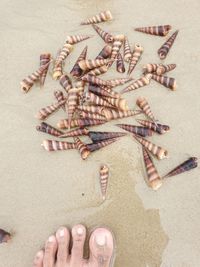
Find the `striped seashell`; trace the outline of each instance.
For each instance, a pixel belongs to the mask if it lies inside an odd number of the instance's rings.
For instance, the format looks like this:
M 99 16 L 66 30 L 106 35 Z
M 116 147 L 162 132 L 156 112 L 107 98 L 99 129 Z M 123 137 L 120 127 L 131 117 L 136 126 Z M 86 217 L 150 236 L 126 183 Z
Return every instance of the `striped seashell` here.
M 90 105 L 91 106 L 86 105 L 82 106 L 84 105 L 80 106 L 79 106 L 76 108 L 80 111 L 82 111 L 90 113 L 95 113 L 101 115 L 102 115 L 102 113 L 103 107 L 101 106 L 94 106 Z
M 129 92 L 133 90 L 135 90 L 141 87 L 143 87 L 149 84 L 151 80 L 152 76 L 152 74 L 147 73 L 147 74 L 137 80 L 132 83 L 127 87 L 121 90 L 120 94 L 121 92 L 121 94 Z
M 160 64 L 156 70 L 156 74 L 159 75 L 163 75 L 163 74 L 172 70 L 176 68 L 176 64 L 170 64 L 166 65 Z
M 112 43 L 114 39 L 113 35 L 107 32 L 106 32 L 103 30 L 98 26 L 94 24 L 92 26 L 94 29 L 99 35 L 106 43 Z
M 103 202 L 106 198 L 106 196 L 108 184 L 109 173 L 109 169 L 107 165 L 101 165 L 100 168 L 99 172 L 100 176 L 100 185 Z
M 21 88 L 21 90 L 25 93 L 27 93 L 31 88 L 37 80 L 39 80 L 43 72 L 47 69 L 48 69 L 50 62 L 46 63 L 48 64 L 42 66 L 37 70 L 33 73 L 24 79 L 20 82 Z
M 63 64 L 62 62 L 58 63 L 57 59 L 54 63 L 52 74 L 52 78 L 55 80 L 58 80 L 63 74 Z
M 103 120 L 105 120 L 105 117 L 101 115 L 93 113 L 86 112 L 84 111 L 80 111 L 79 113 L 81 118 L 88 119 Z
M 190 170 L 197 167 L 198 165 L 198 159 L 195 157 L 190 157 L 190 158 L 182 163 L 176 167 L 171 171 L 164 176 L 163 178 L 166 178 L 174 176 Z
M 58 65 L 63 62 L 64 62 L 64 61 L 71 52 L 73 50 L 73 46 L 71 44 L 65 43 L 61 50 L 59 55 L 58 56 L 56 61 L 56 65 Z
M 65 133 L 63 133 L 58 137 L 62 138 L 73 137 L 77 136 L 81 136 L 85 135 L 87 136 L 89 132 L 90 131 L 86 128 L 81 128 L 73 130 L 72 130 Z
M 40 120 L 44 120 L 49 116 L 60 108 L 66 101 L 67 100 L 63 100 L 63 101 L 55 103 L 39 110 L 40 111 L 36 114 L 36 118 Z
M 109 139 L 102 141 L 101 141 L 94 143 L 87 144 L 86 147 L 90 150 L 88 151 L 93 152 L 100 149 L 113 143 L 117 141 L 119 139 L 111 138 L 113 139 Z
M 78 78 L 84 73 L 82 69 L 80 67 L 78 63 L 82 60 L 85 60 L 87 55 L 87 51 L 88 47 L 86 46 L 81 53 L 78 58 L 70 73 L 73 77 L 77 77 Z
M 79 96 L 80 98 L 79 97 L 79 101 L 81 97 L 82 99 L 83 93 L 84 95 L 85 86 L 85 82 L 81 80 L 79 81 L 77 81 L 74 85 L 74 86 L 77 90 Z
M 40 55 L 40 67 L 46 65 L 48 63 L 50 63 L 51 59 L 51 54 L 49 53 L 44 53 Z M 40 85 L 43 86 L 46 78 L 49 66 L 43 71 L 42 75 L 41 73 L 40 81 Z
M 129 110 L 128 103 L 127 105 L 127 100 L 122 98 L 116 98 L 104 97 L 104 99 L 114 107 L 115 107 L 120 110 L 122 111 L 126 111 Z
M 89 75 L 88 74 L 84 75 L 81 79 L 84 81 L 94 85 L 105 86 L 110 86 L 110 82 L 108 81 L 103 80 L 93 75 Z
M 123 43 L 124 43 L 124 39 L 125 39 L 124 35 L 116 35 L 114 38 L 113 47 L 112 45 L 112 50 L 110 58 L 113 60 L 115 60 L 117 57 L 121 47 L 122 47 Z M 109 63 L 109 67 L 110 66 L 112 65 L 113 61 Z
M 79 150 L 81 156 L 84 161 L 88 156 L 89 156 L 90 152 L 86 145 L 77 137 L 74 138 L 75 141 L 76 149 Z
M 160 65 L 161 64 L 149 63 L 143 66 L 143 73 L 152 73 L 156 72 L 158 68 Z
M 83 25 L 94 24 L 103 22 L 112 20 L 113 18 L 111 12 L 108 10 L 101 12 L 100 13 L 89 18 L 82 22 L 81 25 Z
M 71 120 L 71 122 L 70 127 L 73 128 L 78 127 L 82 128 L 84 127 L 100 125 L 106 123 L 106 120 L 102 120 L 86 119 L 75 119 Z M 61 120 L 57 123 L 57 127 L 60 129 L 65 129 L 69 128 L 68 119 L 63 119 Z
M 0 229 L 0 243 L 7 243 L 11 238 L 11 234 L 6 231 L 2 229 Z
M 104 86 L 101 86 L 102 89 L 107 91 L 110 95 L 112 95 L 113 98 L 119 98 L 122 96 L 120 94 L 114 91 L 113 90 L 112 88 Z
M 134 110 L 122 111 L 117 110 L 113 109 L 103 109 L 103 114 L 109 122 L 109 120 L 111 120 L 123 118 L 133 116 L 140 114 L 141 114 L 141 111 Z
M 112 51 L 112 46 L 110 45 L 105 45 L 96 58 L 97 59 L 106 59 L 110 58 Z
M 97 59 L 93 60 L 82 60 L 78 63 L 81 69 L 84 70 L 84 71 L 93 69 L 107 64 L 112 60 L 109 59 Z
M 74 35 L 70 36 L 67 36 L 66 40 L 66 44 L 67 43 L 71 45 L 73 45 L 85 40 L 86 40 L 92 37 L 93 36 L 87 35 Z
M 158 56 L 159 54 L 160 59 L 165 59 L 174 42 L 176 38 L 179 31 L 177 29 L 177 31 L 173 33 L 167 41 L 160 47 L 158 51 Z
M 147 127 L 155 132 L 160 133 L 158 134 L 163 134 L 169 131 L 170 129 L 171 128 L 167 125 L 163 125 L 158 123 L 150 122 L 152 121 L 141 120 L 137 119 L 136 121 L 142 125 L 146 127 Z
M 76 147 L 75 143 L 67 142 L 52 140 L 44 140 L 41 145 L 42 146 L 43 146 L 45 150 L 50 151 L 55 151 L 64 150 L 75 149 Z
M 125 68 L 122 56 L 121 57 L 121 53 L 118 53 L 116 64 L 116 70 L 120 73 L 124 73 L 125 72 Z
M 54 90 L 54 95 L 56 99 L 59 103 L 64 100 L 68 98 L 65 98 L 65 97 L 62 91 L 60 90 L 56 90 L 55 92 Z M 65 104 L 63 104 L 62 108 L 65 112 Z
M 168 34 L 172 27 L 170 26 L 172 25 L 161 25 L 159 26 L 153 26 L 145 27 L 135 28 L 135 31 L 142 32 L 148 34 L 159 36 L 166 36 Z
M 107 101 L 100 97 L 90 92 L 86 92 L 84 97 L 86 101 L 94 104 L 98 106 L 108 107 L 112 107 L 112 105 L 107 102 Z
M 155 121 L 155 118 L 147 101 L 144 97 L 139 97 L 136 101 L 136 103 L 142 110 L 146 115 L 148 117 L 153 121 Z
M 166 87 L 174 91 L 174 89 L 175 91 L 177 87 L 176 80 L 174 78 L 160 75 L 161 76 L 154 74 L 152 74 L 152 79 L 156 81 Z
M 117 86 L 122 85 L 134 79 L 130 77 L 128 78 L 120 78 L 109 80 L 107 80 L 107 81 L 109 85 L 108 86 L 110 85 L 111 88 L 112 86 L 112 88 Z
M 103 88 L 105 87 L 100 87 L 95 85 L 91 85 L 91 83 L 88 88 L 88 91 L 93 93 L 94 94 L 95 94 L 101 97 L 119 98 L 114 94 L 113 94 L 105 89 Z
M 87 71 L 87 75 L 91 75 L 96 76 L 106 73 L 108 70 L 108 66 L 106 65 L 102 65 L 104 66 L 101 66 L 97 68 L 95 68 L 93 69 L 88 72 Z
M 133 134 L 134 138 L 143 146 L 150 152 L 160 160 L 166 158 L 168 155 L 168 151 L 163 148 L 152 143 L 146 139 L 143 138 L 137 135 Z
M 115 125 L 127 131 L 138 135 L 144 137 L 148 136 L 152 136 L 153 135 L 153 131 L 150 129 L 146 127 L 132 125 L 126 124 L 117 124 Z
M 161 179 L 157 170 L 147 150 L 143 147 L 142 149 L 143 153 L 143 158 L 146 171 L 148 180 L 148 183 L 151 188 L 156 191 L 157 190 L 161 187 L 162 183 L 162 179 Z
M 58 137 L 59 136 L 63 134 L 63 132 L 46 123 L 44 122 L 42 122 L 41 125 L 36 126 L 36 130 L 39 131 L 46 133 L 50 135 Z
M 139 60 L 140 59 L 144 49 L 143 48 L 140 44 L 135 44 L 134 49 L 134 53 L 133 51 L 132 57 L 130 61 L 128 72 L 127 74 L 130 75 L 134 69 Z
M 79 99 L 79 92 L 77 88 L 71 88 L 70 90 L 69 88 L 67 103 L 68 120 L 69 127 L 70 129 L 70 123 L 74 115 L 74 111 L 75 112 L 78 105 Z
M 108 139 L 117 138 L 127 135 L 126 133 L 116 132 L 101 132 L 89 131 L 89 133 L 88 134 L 90 138 L 93 142 L 94 143 L 101 141 L 108 140 Z
M 124 43 L 124 59 L 127 63 L 128 62 L 131 60 L 132 56 L 130 45 L 127 37 L 126 36 Z
M 72 87 L 72 83 L 68 75 L 66 74 L 64 75 L 62 75 L 59 80 L 60 85 L 62 86 L 64 90 L 68 93 L 68 92 Z

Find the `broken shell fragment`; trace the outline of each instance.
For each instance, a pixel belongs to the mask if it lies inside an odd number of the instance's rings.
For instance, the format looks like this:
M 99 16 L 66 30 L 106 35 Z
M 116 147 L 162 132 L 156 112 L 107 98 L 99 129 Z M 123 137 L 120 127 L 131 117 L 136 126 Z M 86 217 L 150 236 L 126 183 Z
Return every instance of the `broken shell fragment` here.
M 64 150 L 75 149 L 76 147 L 75 143 L 66 142 L 53 140 L 44 140 L 41 145 L 42 146 L 43 146 L 45 150 L 50 151 L 55 151 Z
M 158 26 L 153 26 L 145 27 L 135 28 L 135 31 L 143 32 L 143 33 L 159 36 L 166 36 L 171 29 L 172 27 L 169 25 L 162 25 Z
M 172 90 L 172 91 L 176 90 L 177 86 L 176 81 L 175 79 L 171 77 L 163 76 L 161 74 L 161 76 L 154 74 L 152 74 L 152 79 L 166 87 Z
M 94 24 L 103 22 L 112 20 L 113 18 L 111 13 L 108 9 L 107 11 L 100 12 L 100 13 L 89 18 L 82 22 L 81 25 L 83 25 Z
M 108 166 L 104 165 L 103 164 L 100 168 L 100 184 L 103 201 L 104 200 L 106 199 L 106 195 L 108 183 L 109 174 L 109 170 Z
M 177 31 L 173 33 L 167 41 L 162 45 L 158 51 L 158 56 L 159 54 L 160 59 L 165 59 L 174 42 L 177 36 L 179 31 L 177 29 Z
M 7 243 L 11 238 L 11 234 L 6 231 L 2 229 L 0 229 L 0 244 L 3 243 Z
M 94 24 L 92 26 L 94 29 L 99 35 L 106 43 L 112 43 L 114 38 L 113 35 L 107 32 L 106 32 L 103 30 L 98 26 Z
M 148 73 L 147 74 L 135 81 L 134 81 L 125 88 L 121 90 L 121 94 L 129 92 L 133 90 L 135 90 L 141 87 L 143 87 L 149 84 L 151 80 L 152 76 L 152 74 Z
M 74 138 L 76 147 L 79 151 L 82 158 L 84 160 L 89 156 L 90 152 L 86 145 L 77 137 Z

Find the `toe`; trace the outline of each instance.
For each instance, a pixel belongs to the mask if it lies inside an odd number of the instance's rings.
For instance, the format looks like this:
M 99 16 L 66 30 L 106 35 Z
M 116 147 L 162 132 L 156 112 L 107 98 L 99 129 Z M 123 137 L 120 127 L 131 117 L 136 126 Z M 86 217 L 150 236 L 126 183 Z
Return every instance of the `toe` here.
M 43 265 L 43 263 L 44 253 L 42 249 L 41 251 L 39 251 L 36 255 L 33 263 L 33 267 L 42 267 Z
M 45 251 L 43 263 L 44 267 L 53 267 L 55 262 L 55 258 L 57 247 L 57 243 L 56 239 L 54 235 L 53 235 L 51 236 L 50 236 L 45 245 Z
M 64 227 L 61 227 L 56 233 L 56 237 L 58 245 L 57 256 L 57 265 L 60 267 L 62 267 L 66 266 L 67 259 L 69 254 L 69 247 L 70 235 L 68 229 Z
M 83 261 L 83 252 L 86 235 L 86 230 L 84 226 L 82 225 L 77 225 L 73 227 L 72 232 L 73 244 L 71 254 L 71 265 L 74 266 L 79 266 Z
M 107 229 L 105 228 L 97 228 L 92 234 L 90 238 L 89 244 L 90 246 L 90 253 L 89 266 L 99 266 L 106 267 L 110 266 L 111 262 L 113 258 L 114 248 L 114 241 L 112 233 Z

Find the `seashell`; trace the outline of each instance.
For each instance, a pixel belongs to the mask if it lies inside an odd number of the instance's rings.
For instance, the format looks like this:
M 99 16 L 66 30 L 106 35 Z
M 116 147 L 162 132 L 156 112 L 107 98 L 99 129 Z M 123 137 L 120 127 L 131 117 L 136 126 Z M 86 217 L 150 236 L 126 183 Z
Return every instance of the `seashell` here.
M 89 105 L 91 106 L 86 105 L 82 106 L 84 105 L 80 106 L 78 106 L 77 109 L 81 111 L 92 113 L 95 113 L 101 115 L 102 113 L 103 107 L 101 106 L 97 106 Z
M 42 122 L 41 125 L 37 126 L 36 125 L 36 130 L 39 131 L 46 133 L 50 135 L 58 137 L 59 136 L 63 134 L 63 132 L 46 123 L 44 122 Z
M 40 55 L 40 67 L 43 66 L 44 66 L 48 63 L 50 63 L 51 59 L 51 54 L 49 53 L 44 53 Z M 43 86 L 45 81 L 49 66 L 48 64 L 48 66 L 42 73 L 40 77 L 40 85 Z
M 63 133 L 58 137 L 62 138 L 73 137 L 77 136 L 88 135 L 89 131 L 87 128 L 80 128 L 78 129 L 72 130 L 65 133 Z
M 156 81 L 166 87 L 174 91 L 175 89 L 176 91 L 177 83 L 176 85 L 176 80 L 174 78 L 165 76 L 161 76 L 154 74 L 152 74 L 152 79 Z
M 45 150 L 50 151 L 55 151 L 64 150 L 75 149 L 76 147 L 75 143 L 61 141 L 51 140 L 44 140 L 41 145 L 42 146 L 43 146 Z
M 152 73 L 156 72 L 158 68 L 160 65 L 161 64 L 149 63 L 143 66 L 143 73 Z
M 123 43 L 124 43 L 124 39 L 125 39 L 124 35 L 116 35 L 114 38 L 113 47 L 112 45 L 112 50 L 110 58 L 113 60 L 115 60 L 116 59 L 121 47 L 122 47 Z M 113 62 L 113 61 L 109 63 L 109 66 L 111 66 Z
M 103 201 L 104 200 L 106 199 L 106 195 L 108 183 L 109 173 L 109 169 L 107 165 L 101 165 L 99 173 L 100 173 L 100 184 Z
M 140 59 L 143 52 L 143 47 L 139 44 L 135 44 L 134 49 L 130 62 L 128 72 L 127 74 L 130 75 L 134 69 L 139 60 Z
M 89 18 L 82 22 L 81 25 L 95 24 L 98 23 L 112 20 L 113 18 L 111 13 L 108 9 L 107 11 L 100 12 L 100 13 Z
M 67 103 L 68 120 L 69 127 L 67 128 L 70 128 L 70 123 L 74 114 L 75 111 L 78 105 L 79 97 L 79 92 L 77 88 L 71 88 L 70 90 L 69 88 Z
M 162 147 L 158 146 L 143 138 L 137 135 L 133 134 L 134 138 L 143 146 L 150 152 L 160 160 L 161 159 L 167 158 L 168 154 L 167 150 L 163 149 Z
M 125 68 L 122 56 L 121 57 L 121 53 L 118 53 L 117 57 L 116 68 L 119 73 L 124 73 L 125 72 Z
M 85 82 L 81 80 L 79 81 L 77 81 L 74 85 L 74 86 L 77 90 L 79 97 L 80 95 L 81 99 L 84 93 L 85 87 Z
M 132 57 L 132 55 L 130 45 L 127 37 L 126 36 L 124 43 L 124 60 L 127 62 L 129 62 Z
M 155 121 L 155 118 L 146 99 L 143 97 L 139 97 L 136 101 L 136 103 L 142 110 L 146 115 L 148 117 L 153 121 Z
M 64 100 L 65 100 L 65 97 L 62 91 L 60 90 L 56 90 L 55 92 L 54 90 L 54 95 L 56 99 L 59 103 Z M 62 107 L 63 109 L 65 112 L 65 105 L 64 103 Z
M 47 69 L 48 69 L 50 62 L 46 63 L 48 64 L 42 66 L 37 70 L 33 73 L 24 79 L 20 82 L 21 88 L 21 90 L 25 93 L 27 93 L 31 88 L 37 80 L 39 80 L 43 72 Z
M 86 112 L 84 111 L 80 111 L 79 113 L 81 118 L 88 119 L 103 120 L 105 120 L 105 117 L 101 115 L 93 113 Z
M 189 159 L 185 161 L 181 164 L 176 167 L 171 171 L 164 176 L 163 178 L 166 178 L 174 176 L 190 170 L 197 167 L 198 165 L 198 159 L 195 157 L 190 157 Z
M 87 75 L 92 75 L 96 76 L 106 73 L 108 70 L 108 66 L 106 65 L 102 65 L 104 66 L 101 66 L 97 68 L 95 68 L 91 70 L 88 72 L 87 71 Z
M 90 152 L 86 145 L 77 137 L 74 138 L 76 147 L 79 151 L 82 158 L 84 160 L 89 156 Z
M 59 80 L 60 85 L 62 86 L 64 90 L 68 93 L 68 92 L 72 87 L 72 83 L 69 77 L 67 76 L 69 75 L 64 74 L 66 75 L 62 75 Z
M 75 77 L 79 78 L 84 72 L 80 67 L 78 63 L 82 60 L 85 60 L 86 59 L 87 51 L 88 47 L 86 46 L 81 53 L 78 58 L 70 73 L 73 77 Z
M 155 123 L 150 121 L 142 120 L 137 119 L 136 121 L 142 125 L 146 127 L 147 127 L 155 132 L 160 133 L 158 134 L 163 134 L 169 131 L 170 129 L 170 127 L 166 125 L 158 124 L 160 123 Z
M 85 127 L 99 125 L 106 123 L 106 120 L 102 120 L 82 119 L 73 119 L 75 120 L 71 120 L 70 128 L 71 126 L 71 128 L 78 127 L 82 128 Z M 57 125 L 58 128 L 63 129 L 69 128 L 68 119 L 63 119 L 59 121 Z
M 122 96 L 120 94 L 114 91 L 113 90 L 112 88 L 104 86 L 101 86 L 102 89 L 107 91 L 110 95 L 112 95 L 113 98 L 119 98 Z
M 177 29 L 177 31 L 173 33 L 165 43 L 160 47 L 158 51 L 158 56 L 159 54 L 160 59 L 165 59 L 174 42 L 177 36 L 179 31 Z
M 110 92 L 105 89 L 103 88 L 105 87 L 100 87 L 95 85 L 91 85 L 91 83 L 88 88 L 88 91 L 93 93 L 94 94 L 98 95 L 99 96 L 104 97 L 119 98 L 114 94 L 111 93 L 113 92 Z
M 94 24 L 92 26 L 94 29 L 99 35 L 106 43 L 112 43 L 114 39 L 113 35 L 107 32 L 106 32 L 103 30 L 98 26 Z
M 100 97 L 90 92 L 86 92 L 85 95 L 85 99 L 86 101 L 94 104 L 98 106 L 108 107 L 112 107 L 112 105 L 107 102 L 107 101 Z
M 96 85 L 103 86 L 108 86 L 110 85 L 109 81 L 105 81 L 93 75 L 89 75 L 88 74 L 84 75 L 81 79 L 86 82 Z
M 115 138 L 115 139 L 126 135 L 126 133 L 116 132 L 101 132 L 89 131 L 89 133 L 88 134 L 93 143 L 96 143 L 97 142 L 106 140 Z
M 110 120 L 123 118 L 137 115 L 141 113 L 141 111 L 134 110 L 122 111 L 117 110 L 113 109 L 103 109 L 103 114 L 109 122 L 109 120 Z
M 102 141 L 101 141 L 94 143 L 87 144 L 86 147 L 90 150 L 88 151 L 93 152 L 100 149 L 113 143 L 117 141 L 119 139 L 111 138 L 113 139 L 109 139 Z
M 108 82 L 108 86 L 112 87 L 116 87 L 117 86 L 122 85 L 134 79 L 130 78 L 116 78 L 118 79 L 113 79 L 106 81 Z
M 161 187 L 162 183 L 162 179 L 161 179 L 157 170 L 147 150 L 143 147 L 142 149 L 143 153 L 143 158 L 147 175 L 149 185 L 153 190 L 157 190 Z
M 60 102 L 57 102 L 44 108 L 40 109 L 38 113 L 36 114 L 36 118 L 40 120 L 44 120 L 53 113 L 61 107 L 66 101 L 67 100 L 64 100 Z
M 172 70 L 176 68 L 176 64 L 170 64 L 166 65 L 160 64 L 156 70 L 156 74 L 159 75 L 163 75 L 163 74 Z
M 115 125 L 125 130 L 140 136 L 144 137 L 148 136 L 152 136 L 153 135 L 153 131 L 150 129 L 146 127 L 132 125 L 126 124 L 117 124 Z
M 78 62 L 80 63 L 78 63 L 81 69 L 84 70 L 84 71 L 93 69 L 107 64 L 112 60 L 109 59 L 97 59 L 93 60 L 82 60 Z
M 54 80 L 58 80 L 63 74 L 63 64 L 62 62 L 58 63 L 57 59 L 54 64 L 53 70 L 52 77 Z
M 71 44 L 65 43 L 60 51 L 60 52 L 58 56 L 56 61 L 56 65 L 58 65 L 63 62 L 64 62 L 64 61 L 67 57 L 72 51 L 73 50 L 73 46 Z
M 170 26 L 172 25 L 161 25 L 159 26 L 153 26 L 145 27 L 135 28 L 135 31 L 137 31 L 153 35 L 160 36 L 166 36 L 168 34 L 172 27 Z
M 92 37 L 93 36 L 87 35 L 74 35 L 70 36 L 67 36 L 66 40 L 66 44 L 67 43 L 71 45 L 73 45 L 85 40 L 86 40 Z
M 97 59 L 106 59 L 110 58 L 112 51 L 112 46 L 110 45 L 105 45 L 96 58 Z
M 7 243 L 11 238 L 11 234 L 6 231 L 2 229 L 0 229 L 0 243 Z
M 122 98 L 116 98 L 104 97 L 105 100 L 113 106 L 122 111 L 125 111 L 129 110 L 128 103 L 127 105 L 127 100 Z
M 147 74 L 137 80 L 132 82 L 129 86 L 121 90 L 122 95 L 124 93 L 131 92 L 129 91 L 135 90 L 141 87 L 143 87 L 149 84 L 152 77 L 152 74 L 148 73 Z

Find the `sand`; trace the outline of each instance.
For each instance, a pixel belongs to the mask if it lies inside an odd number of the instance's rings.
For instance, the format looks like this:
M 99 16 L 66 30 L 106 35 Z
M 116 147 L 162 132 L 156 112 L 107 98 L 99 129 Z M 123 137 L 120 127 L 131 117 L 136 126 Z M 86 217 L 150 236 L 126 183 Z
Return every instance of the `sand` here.
M 140 147 L 130 136 L 121 138 L 118 142 L 94 154 L 84 163 L 76 151 L 48 153 L 42 149 L 40 145 L 43 139 L 48 138 L 44 134 L 36 132 L 35 127 L 38 123 L 34 116 L 39 109 L 53 102 L 52 91 L 61 87 L 48 75 L 44 89 L 34 87 L 28 95 L 23 95 L 19 86 L 20 80 L 37 68 L 40 52 L 51 52 L 54 56 L 68 34 L 95 34 L 93 38 L 76 46 L 74 51 L 67 61 L 66 72 L 70 70 L 80 52 L 87 43 L 89 47 L 89 57 L 94 58 L 103 46 L 103 42 L 90 26 L 79 26 L 80 21 L 102 10 L 111 9 L 115 21 L 101 26 L 115 34 L 123 33 L 127 34 L 131 43 L 140 42 L 144 47 L 144 54 L 134 73 L 135 78 L 140 77 L 142 65 L 151 62 L 159 62 L 157 51 L 166 38 L 147 35 L 133 31 L 134 27 L 171 23 L 173 30 L 179 29 L 180 33 L 165 63 L 176 63 L 178 67 L 168 75 L 177 78 L 178 88 L 174 93 L 155 82 L 126 96 L 130 106 L 134 107 L 135 99 L 141 95 L 148 99 L 157 118 L 162 122 L 171 125 L 171 130 L 167 135 L 151 137 L 152 141 L 168 149 L 169 159 L 154 162 L 162 175 L 190 156 L 199 156 L 200 95 L 199 86 L 200 53 L 199 42 L 199 16 L 200 4 L 198 0 L 184 1 L 173 0 L 164 2 L 160 0 L 154 1 L 150 0 L 140 1 L 123 0 L 109 1 L 76 0 L 45 1 L 5 0 L 0 2 L 0 28 L 1 36 L 0 41 L 1 61 L 0 84 L 1 91 L 0 118 L 1 127 L 0 136 L 0 168 L 1 172 L 0 217 L 0 227 L 12 232 L 14 236 L 12 242 L 0 246 L 0 267 L 24 267 L 31 266 L 34 255 L 43 245 L 46 238 L 61 225 L 71 226 L 76 223 L 84 223 L 90 230 L 97 225 L 106 225 L 112 229 L 116 237 L 117 251 L 115 267 L 159 267 L 200 267 L 200 219 L 199 168 L 179 176 L 167 180 L 159 191 L 155 193 L 145 183 Z M 109 164 L 111 173 L 107 200 L 102 204 L 98 181 L 98 170 L 101 163 Z M 47 121 L 55 125 L 59 118 L 65 118 L 61 109 L 56 115 Z M 93 129 L 116 130 L 113 122 Z M 133 123 L 135 119 L 131 118 L 122 122 Z M 109 73 L 109 78 L 113 77 L 114 71 Z

